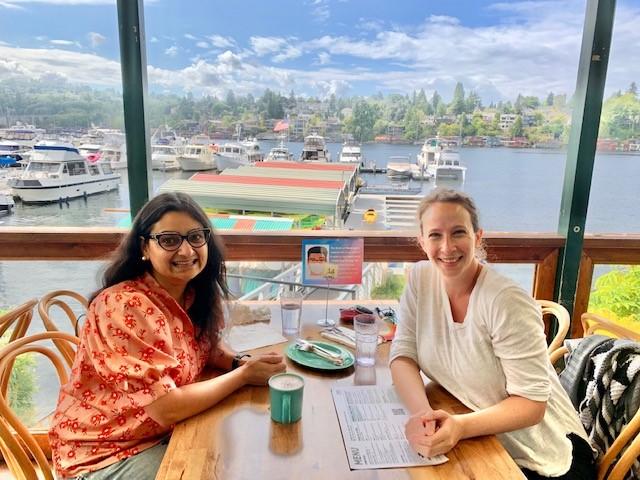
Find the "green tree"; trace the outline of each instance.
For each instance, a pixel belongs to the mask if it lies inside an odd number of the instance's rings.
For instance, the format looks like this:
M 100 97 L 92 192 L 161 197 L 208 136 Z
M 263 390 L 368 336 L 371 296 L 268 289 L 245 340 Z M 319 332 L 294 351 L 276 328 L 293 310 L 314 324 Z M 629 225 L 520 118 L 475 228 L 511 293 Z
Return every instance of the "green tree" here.
M 404 119 L 404 134 L 405 138 L 414 141 L 423 139 L 425 134 L 423 126 L 424 126 L 425 113 L 416 106 L 409 109 Z
M 363 100 L 359 100 L 354 106 L 352 115 L 347 126 L 347 132 L 352 134 L 354 138 L 359 141 L 365 141 L 373 139 L 373 131 L 376 120 L 379 118 L 379 113 L 377 108 Z
M 371 299 L 395 299 L 399 300 L 403 292 L 406 282 L 404 275 L 394 274 L 388 273 L 384 278 L 382 282 L 378 285 L 374 286 L 371 292 Z
M 8 396 L 9 406 L 24 423 L 28 425 L 34 423 L 35 407 L 34 396 L 37 390 L 36 383 L 36 361 L 33 353 L 27 353 L 18 356 L 13 366 L 9 381 Z M 6 346 L 10 332 L 7 332 L 0 341 L 0 345 Z
M 553 106 L 554 104 L 554 96 L 553 92 L 550 92 L 547 97 L 545 102 L 547 106 Z
M 626 327 L 640 331 L 640 265 L 622 268 L 617 268 L 599 277 L 595 283 L 595 290 L 590 294 L 589 310 L 609 317 Z
M 510 133 L 512 137 L 523 137 L 524 135 L 524 130 L 521 116 L 519 115 L 518 115 L 512 127 L 511 128 Z
M 465 99 L 465 94 L 463 85 L 461 82 L 457 82 L 454 90 L 453 99 L 449 106 L 449 111 L 451 114 L 458 115 L 464 113 L 466 108 Z

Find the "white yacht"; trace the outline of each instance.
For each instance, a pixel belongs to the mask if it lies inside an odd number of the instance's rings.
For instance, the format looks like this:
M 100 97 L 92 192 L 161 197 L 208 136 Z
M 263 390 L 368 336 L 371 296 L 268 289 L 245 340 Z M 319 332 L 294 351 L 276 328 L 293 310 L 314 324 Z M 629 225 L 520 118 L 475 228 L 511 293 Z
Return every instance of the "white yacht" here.
M 113 172 L 108 164 L 102 163 L 89 164 L 73 145 L 63 143 L 47 142 L 36 145 L 25 170 L 18 178 L 10 179 L 8 183 L 13 196 L 21 198 L 24 203 L 47 203 L 85 196 L 117 189 L 120 181 L 120 175 Z
M 252 164 L 264 160 L 263 154 L 260 150 L 260 146 L 256 139 L 232 143 L 221 144 L 215 154 L 217 167 L 220 172 L 226 169 L 231 169 Z
M 302 151 L 300 157 L 300 161 L 305 162 L 330 162 L 330 154 L 326 148 L 325 139 L 321 136 L 316 134 L 312 134 L 305 137 Z
M 365 166 L 364 165 L 364 158 L 362 154 L 361 147 L 360 145 L 350 142 L 345 142 L 342 147 L 339 158 L 339 162 L 344 163 L 350 163 L 357 164 L 361 167 Z
M 182 170 L 187 171 L 202 171 L 211 170 L 216 168 L 216 161 L 208 144 L 191 144 L 185 146 L 183 152 L 177 156 L 177 160 Z
M 152 145 L 151 165 L 153 170 L 170 171 L 180 170 L 180 164 L 178 161 L 178 157 L 182 152 L 182 148 L 175 145 Z
M 427 168 L 426 167 L 430 164 L 436 163 L 436 156 L 443 150 L 443 146 L 439 138 L 427 138 L 424 142 L 419 153 L 417 155 L 417 162 L 418 166 Z
M 100 153 L 99 162 L 104 164 L 105 163 L 109 164 L 112 170 L 120 169 L 124 169 L 128 168 L 127 159 L 126 142 L 119 146 L 114 145 L 106 146 L 106 145 L 101 148 Z
M 435 162 L 427 164 L 427 170 L 436 180 L 453 180 L 464 181 L 466 171 L 466 167 L 461 165 L 460 160 L 460 156 L 458 152 L 453 150 L 441 150 L 436 157 Z
M 265 159 L 265 161 L 293 161 L 293 154 L 289 152 L 288 148 L 285 145 L 281 144 L 272 148 L 269 153 Z

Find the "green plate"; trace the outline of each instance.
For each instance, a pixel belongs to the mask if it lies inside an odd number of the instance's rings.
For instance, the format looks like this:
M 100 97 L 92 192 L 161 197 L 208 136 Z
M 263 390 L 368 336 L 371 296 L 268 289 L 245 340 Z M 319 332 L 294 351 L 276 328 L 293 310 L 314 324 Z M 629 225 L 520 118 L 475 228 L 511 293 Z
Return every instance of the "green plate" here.
M 340 354 L 343 359 L 343 365 L 336 365 L 329 361 L 313 353 L 297 349 L 294 342 L 290 343 L 285 351 L 288 358 L 297 363 L 304 366 L 316 369 L 325 370 L 342 370 L 350 367 L 355 363 L 354 355 L 346 349 L 338 346 L 334 344 L 317 341 L 311 341 L 309 342 L 324 348 L 329 351 Z

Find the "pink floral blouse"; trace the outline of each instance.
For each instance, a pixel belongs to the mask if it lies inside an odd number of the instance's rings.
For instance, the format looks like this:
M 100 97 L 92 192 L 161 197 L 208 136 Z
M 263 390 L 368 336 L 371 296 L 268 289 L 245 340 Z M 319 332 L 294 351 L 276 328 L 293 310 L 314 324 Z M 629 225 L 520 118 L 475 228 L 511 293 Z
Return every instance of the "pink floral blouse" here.
M 150 275 L 146 275 L 138 279 L 120 283 L 104 290 L 90 305 L 69 382 L 62 386 L 49 434 L 54 464 L 58 476 L 69 477 L 100 469 L 152 447 L 171 431 L 174 426 L 163 428 L 146 414 L 145 407 L 174 388 L 194 382 L 206 363 L 211 349 L 209 338 L 196 341 L 194 327 L 186 312 Z

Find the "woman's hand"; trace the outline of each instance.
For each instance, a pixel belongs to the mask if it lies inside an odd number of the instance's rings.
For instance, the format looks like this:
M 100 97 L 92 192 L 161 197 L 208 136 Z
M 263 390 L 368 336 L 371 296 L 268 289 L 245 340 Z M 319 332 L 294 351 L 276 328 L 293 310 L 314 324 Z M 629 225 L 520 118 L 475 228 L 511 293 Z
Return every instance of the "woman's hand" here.
M 421 417 L 422 421 L 429 424 L 435 421 L 435 432 L 430 435 L 426 435 L 412 446 L 415 450 L 423 456 L 428 457 L 444 454 L 448 452 L 455 447 L 458 442 L 463 436 L 464 431 L 462 423 L 458 417 L 450 414 L 442 410 L 437 410 L 424 413 Z
M 435 431 L 436 423 L 434 420 L 425 420 L 424 416 L 432 410 L 424 410 L 411 416 L 405 425 L 405 435 L 411 446 L 418 451 L 417 447 L 421 445 L 425 437 L 432 435 Z
M 270 377 L 278 373 L 286 371 L 286 366 L 283 360 L 283 356 L 274 352 L 268 353 L 248 358 L 244 364 L 239 368 L 242 372 L 245 384 L 254 385 L 265 385 Z

